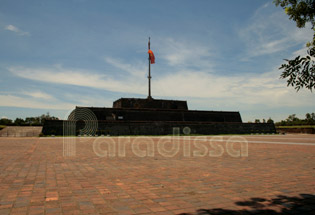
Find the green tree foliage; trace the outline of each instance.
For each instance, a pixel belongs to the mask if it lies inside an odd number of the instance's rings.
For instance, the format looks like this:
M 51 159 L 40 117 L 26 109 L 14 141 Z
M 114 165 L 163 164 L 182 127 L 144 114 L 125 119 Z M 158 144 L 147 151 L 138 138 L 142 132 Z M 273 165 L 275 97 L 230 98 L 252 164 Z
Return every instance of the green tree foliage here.
M 304 87 L 312 91 L 315 87 L 315 64 L 314 62 L 315 52 L 315 0 L 274 0 L 275 5 L 284 8 L 285 12 L 289 17 L 289 19 L 294 20 L 298 28 L 304 28 L 306 23 L 310 23 L 314 32 L 313 39 L 305 45 L 309 48 L 305 57 L 298 56 L 294 59 L 291 60 L 285 59 L 286 63 L 282 64 L 279 69 L 283 71 L 280 78 L 287 79 L 287 86 L 292 86 L 298 91 Z
M 46 115 L 44 114 L 42 114 L 42 115 L 38 117 L 40 122 L 40 124 L 45 124 L 43 123 L 47 120 L 58 120 L 58 118 L 53 116 L 50 116 L 49 112 L 48 111 Z
M 287 119 L 276 123 L 274 124 L 278 126 L 283 126 L 300 125 L 315 125 L 315 113 L 308 113 L 305 115 L 305 119 L 298 119 L 300 118 L 296 117 L 296 114 L 289 115 Z
M 0 121 L 0 125 L 12 125 L 13 123 L 11 119 L 3 118 L 1 118 Z
M 293 115 L 289 115 L 286 121 L 289 122 L 296 122 L 301 120 L 295 116 L 297 115 L 295 114 L 291 114 Z
M 14 124 L 19 126 L 24 125 L 25 125 L 25 120 L 24 120 L 21 118 L 16 118 L 14 122 Z
M 308 113 L 306 115 L 306 119 L 304 119 L 308 122 L 315 122 L 315 113 L 310 113 L 312 114 Z
M 270 117 L 267 121 L 267 123 L 274 123 L 274 122 Z
M 53 116 L 50 116 L 49 112 L 46 114 L 42 114 L 41 116 L 35 117 L 27 117 L 25 120 L 26 124 L 31 125 L 43 125 L 46 119 L 47 120 L 58 120 L 58 118 Z

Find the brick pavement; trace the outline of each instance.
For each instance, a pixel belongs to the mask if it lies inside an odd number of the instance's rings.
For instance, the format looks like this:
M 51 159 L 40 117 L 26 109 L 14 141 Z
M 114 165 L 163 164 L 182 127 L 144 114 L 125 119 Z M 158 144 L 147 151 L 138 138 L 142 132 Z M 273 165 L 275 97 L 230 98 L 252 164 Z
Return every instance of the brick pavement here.
M 227 137 L 213 145 L 209 145 L 205 137 L 190 137 L 180 138 L 180 147 L 178 153 L 172 157 L 162 156 L 157 149 L 160 138 L 133 138 L 111 139 L 115 146 L 114 156 L 104 156 L 104 150 L 109 149 L 106 143 L 110 142 L 108 137 L 96 138 L 76 138 L 76 155 L 72 157 L 63 157 L 63 138 L 0 138 L 0 215 L 5 214 L 286 214 L 310 214 L 315 208 L 315 135 L 290 135 L 278 136 L 243 136 L 248 142 L 248 156 L 232 157 L 226 150 Z M 149 156 L 141 154 L 149 141 L 154 150 Z M 166 144 L 164 153 L 171 149 L 172 145 Z M 237 143 L 233 149 L 241 149 Z M 133 152 L 138 148 L 138 156 Z M 96 156 L 97 152 L 104 157 Z M 280 143 L 295 143 L 293 144 L 278 144 Z M 189 153 L 187 146 L 191 146 Z M 96 139 L 99 144 L 95 144 Z

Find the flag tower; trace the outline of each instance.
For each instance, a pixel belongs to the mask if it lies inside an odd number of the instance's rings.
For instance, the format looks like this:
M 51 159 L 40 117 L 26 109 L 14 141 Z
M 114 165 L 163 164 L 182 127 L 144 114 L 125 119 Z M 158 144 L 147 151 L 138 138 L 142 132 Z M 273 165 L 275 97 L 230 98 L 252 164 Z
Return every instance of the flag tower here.
M 155 57 L 151 49 L 150 48 L 150 38 L 149 36 L 148 47 L 148 52 L 149 56 L 148 61 L 149 59 L 148 75 L 148 99 L 152 99 L 151 94 L 151 77 L 152 79 L 151 74 L 151 64 L 154 64 L 155 62 Z

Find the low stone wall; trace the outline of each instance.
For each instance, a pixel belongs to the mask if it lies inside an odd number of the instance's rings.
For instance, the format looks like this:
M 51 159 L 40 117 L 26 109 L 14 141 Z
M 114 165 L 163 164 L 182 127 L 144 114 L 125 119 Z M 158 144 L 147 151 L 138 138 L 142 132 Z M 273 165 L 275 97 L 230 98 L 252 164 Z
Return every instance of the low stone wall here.
M 169 109 L 178 110 L 188 110 L 188 108 L 187 101 L 171 100 L 155 99 L 151 99 L 131 98 L 122 98 L 113 102 L 113 108 L 118 108 L 139 109 L 162 109 L 171 110 Z
M 276 131 L 279 133 L 300 133 L 311 134 L 315 134 L 315 128 L 276 128 Z
M 242 120 L 239 112 L 234 111 L 209 111 L 187 110 L 181 110 L 147 109 L 135 109 L 113 108 L 85 107 L 76 107 L 73 113 L 82 113 L 87 114 L 86 110 L 89 110 L 93 112 L 97 120 L 101 121 L 106 120 L 120 121 L 131 122 L 131 121 L 135 122 L 144 121 L 142 122 L 159 121 L 163 121 L 167 122 L 171 121 L 182 122 L 205 122 L 209 123 L 214 122 L 237 122 L 241 124 Z
M 174 128 L 178 128 L 181 134 L 201 134 L 205 135 L 218 134 L 240 134 L 263 133 L 263 134 L 270 133 L 276 133 L 274 124 L 270 123 L 213 123 L 195 122 L 191 123 L 183 122 L 159 122 L 155 121 L 149 122 L 139 122 L 111 121 L 113 122 L 105 121 L 98 121 L 96 129 L 89 129 L 89 133 L 85 133 L 85 134 L 98 135 L 166 135 L 173 134 Z M 42 131 L 44 135 L 63 135 L 65 129 L 67 129 L 75 127 L 75 135 L 83 134 L 82 131 L 86 130 L 85 127 L 91 128 L 91 126 L 87 125 L 83 121 L 81 121 L 70 123 L 66 123 L 66 127 L 64 127 L 64 121 L 60 120 L 47 120 L 45 123 Z
M 38 137 L 39 135 L 42 131 L 42 126 L 8 126 L 1 130 L 0 131 L 0 137 Z

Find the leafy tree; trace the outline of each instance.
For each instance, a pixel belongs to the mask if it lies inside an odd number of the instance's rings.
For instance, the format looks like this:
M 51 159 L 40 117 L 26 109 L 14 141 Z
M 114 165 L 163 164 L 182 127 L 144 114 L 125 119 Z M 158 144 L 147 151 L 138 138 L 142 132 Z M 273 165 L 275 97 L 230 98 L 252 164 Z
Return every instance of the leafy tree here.
M 297 116 L 296 118 L 296 114 L 292 114 L 291 116 L 290 114 L 286 120 L 288 122 L 292 124 L 297 124 L 297 122 L 301 121 Z
M 40 123 L 39 118 L 37 117 L 26 117 L 25 120 L 26 124 L 31 125 L 39 125 Z
M 255 119 L 255 123 L 260 123 L 260 120 L 259 119 Z
M 58 118 L 53 116 L 50 116 L 49 112 L 48 111 L 46 115 L 44 114 L 42 114 L 39 118 L 40 123 L 43 124 L 45 124 L 43 123 L 47 120 L 58 120 Z
M 13 123 L 11 119 L 3 118 L 1 118 L 0 121 L 0 125 L 12 125 Z
M 305 115 L 305 119 L 298 119 L 300 118 L 296 117 L 296 114 L 289 115 L 287 119 L 285 120 L 281 120 L 280 122 L 276 122 L 275 125 L 279 126 L 283 126 L 300 125 L 315 125 L 315 113 L 308 113 Z
M 304 57 L 298 56 L 294 59 L 290 60 L 286 59 L 284 60 L 288 62 L 281 65 L 280 70 L 284 70 L 279 78 L 287 79 L 287 86 L 292 86 L 298 91 L 304 87 L 312 91 L 315 87 L 315 62 L 314 64 L 315 51 L 315 0 L 274 0 L 275 5 L 284 8 L 285 12 L 289 17 L 289 19 L 294 20 L 296 23 L 297 27 L 301 28 L 305 27 L 305 24 L 310 22 L 312 26 L 314 33 L 312 41 L 311 41 L 306 44 L 308 48 L 307 55 Z
M 274 122 L 270 117 L 267 121 L 267 123 L 274 123 Z
M 25 125 L 25 121 L 21 118 L 16 118 L 14 122 L 15 125 L 20 125 L 18 126 L 22 125 Z
M 311 124 L 315 123 L 315 113 L 310 113 L 312 114 L 308 113 L 307 112 L 305 120 L 307 124 Z

